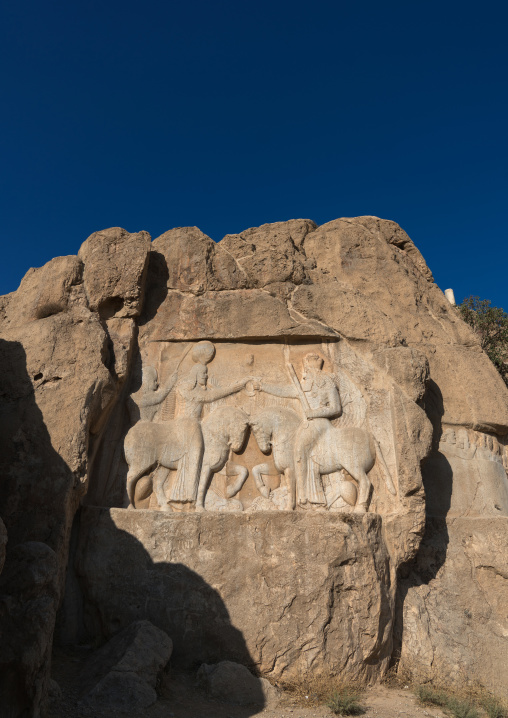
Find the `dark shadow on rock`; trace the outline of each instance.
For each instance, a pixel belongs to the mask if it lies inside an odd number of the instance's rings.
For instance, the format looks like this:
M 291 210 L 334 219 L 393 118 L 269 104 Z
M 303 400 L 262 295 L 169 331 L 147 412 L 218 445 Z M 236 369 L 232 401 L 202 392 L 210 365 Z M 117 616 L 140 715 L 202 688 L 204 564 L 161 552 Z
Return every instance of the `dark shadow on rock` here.
M 159 307 L 164 301 L 168 293 L 167 285 L 169 278 L 169 273 L 166 260 L 164 255 L 152 249 L 149 255 L 146 282 L 146 289 L 142 314 L 138 322 L 139 326 L 142 326 L 150 321 L 156 314 Z
M 171 666 L 175 671 L 196 671 L 203 663 L 212 664 L 227 660 L 242 664 L 255 673 L 255 663 L 248 650 L 241 630 L 232 625 L 228 611 L 219 593 L 194 571 L 180 563 L 162 562 L 154 563 L 141 542 L 129 533 L 116 527 L 108 509 L 95 507 L 83 507 L 76 517 L 79 536 L 68 571 L 74 575 L 66 583 L 73 590 L 66 597 L 59 619 L 59 624 L 72 630 L 58 632 L 60 643 L 97 645 L 104 642 L 135 621 L 146 619 L 167 633 L 174 644 Z M 259 690 L 253 705 L 257 708 L 243 707 L 240 715 L 244 718 L 255 714 L 266 703 L 259 680 Z M 65 615 L 72 612 L 72 621 Z M 172 547 L 168 543 L 168 554 Z
M 74 493 L 74 476 L 70 469 L 54 449 L 40 409 L 36 403 L 33 382 L 27 371 L 25 350 L 20 342 L 0 339 L 0 514 L 6 526 L 8 539 L 5 565 L 0 577 L 0 712 L 2 718 L 19 718 L 35 714 L 46 692 L 50 662 L 52 638 L 58 604 L 61 575 L 62 553 L 65 549 L 66 518 L 69 514 Z M 42 377 L 34 377 L 34 381 L 40 381 Z
M 426 521 L 424 533 L 419 549 L 414 559 L 399 568 L 398 576 L 394 626 L 394 648 L 392 664 L 396 665 L 399 659 L 403 640 L 404 626 L 404 606 L 409 590 L 413 587 L 430 583 L 445 563 L 449 538 L 446 517 L 450 509 L 453 484 L 453 470 L 445 455 L 439 451 L 439 444 L 442 434 L 442 418 L 444 414 L 443 396 L 439 387 L 431 378 L 427 385 L 423 401 L 423 406 L 433 427 L 432 446 L 431 453 L 422 464 L 422 475 L 426 501 Z
M 122 507 L 126 501 L 125 484 L 128 468 L 123 455 L 123 440 L 130 426 L 139 419 L 139 415 L 130 417 L 126 403 L 130 394 L 137 391 L 141 387 L 142 373 L 142 364 L 138 346 L 136 347 L 128 377 L 121 389 L 117 400 L 107 418 L 107 424 L 96 441 L 96 445 L 89 468 L 89 486 L 84 504 Z M 168 292 L 167 285 L 169 274 L 165 256 L 153 250 L 149 253 L 143 310 L 137 324 L 142 326 L 150 321 L 156 314 L 159 307 L 164 301 Z M 113 344 L 110 339 L 108 343 L 109 356 L 107 364 L 111 371 L 114 366 L 114 353 Z M 104 328 L 109 337 L 106 323 L 102 322 Z M 130 409 L 135 411 L 136 407 L 131 405 Z

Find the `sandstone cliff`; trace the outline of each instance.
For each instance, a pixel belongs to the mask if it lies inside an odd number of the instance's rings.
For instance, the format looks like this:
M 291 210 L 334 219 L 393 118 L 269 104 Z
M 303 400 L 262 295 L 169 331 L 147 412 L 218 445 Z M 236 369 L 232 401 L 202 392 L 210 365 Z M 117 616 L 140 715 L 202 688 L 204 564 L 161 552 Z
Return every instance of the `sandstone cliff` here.
M 395 618 L 395 648 L 404 666 L 429 675 L 438 670 L 456 679 L 458 664 L 489 686 L 496 679 L 508 693 L 508 675 L 501 670 L 508 632 L 503 544 L 508 518 L 508 391 L 474 335 L 443 296 L 419 251 L 398 224 L 373 217 L 341 218 L 319 227 L 309 220 L 294 220 L 253 228 L 215 243 L 196 228 L 174 228 L 152 241 L 146 232 L 131 234 L 117 227 L 95 233 L 85 241 L 76 257 L 61 257 L 27 273 L 16 292 L 0 298 L 1 431 L 0 554 L 0 622 L 2 626 L 0 693 L 12 716 L 37 715 L 46 695 L 53 638 L 68 642 L 86 636 L 103 641 L 135 620 L 147 618 L 170 633 L 181 661 L 232 659 L 251 664 L 267 676 L 289 676 L 297 670 L 333 671 L 372 681 L 386 670 L 394 653 L 392 637 Z M 148 476 L 139 481 L 138 513 L 124 511 L 126 466 L 122 446 L 131 421 L 125 403 L 140 386 L 142 366 L 157 364 L 163 374 L 201 340 L 216 342 L 217 377 L 262 371 L 281 377 L 277 362 L 289 350 L 297 367 L 308 348 L 322 357 L 335 377 L 345 409 L 336 426 L 367 426 L 383 453 L 396 490 L 390 492 L 378 462 L 369 477 L 373 486 L 368 514 L 351 514 L 347 492 L 337 513 L 279 512 L 272 521 L 265 518 L 273 507 L 254 497 L 247 483 L 239 495 L 243 514 L 221 499 L 227 513 L 199 515 L 156 512 Z M 150 584 L 160 601 L 143 610 L 139 600 Z M 217 613 L 209 621 L 199 595 L 208 593 Z M 176 411 L 169 398 L 154 421 L 164 421 Z M 169 599 L 180 617 L 169 620 L 159 607 Z M 252 575 L 261 577 L 259 602 L 253 601 Z M 118 568 L 123 548 L 139 558 Z M 253 404 L 260 392 L 251 391 L 241 410 Z M 192 626 L 191 641 L 184 640 L 181 625 Z M 167 574 L 176 564 L 186 567 L 181 574 Z M 235 543 L 234 562 L 225 535 Z M 227 641 L 218 640 L 226 625 Z M 296 561 L 289 548 L 299 547 Z

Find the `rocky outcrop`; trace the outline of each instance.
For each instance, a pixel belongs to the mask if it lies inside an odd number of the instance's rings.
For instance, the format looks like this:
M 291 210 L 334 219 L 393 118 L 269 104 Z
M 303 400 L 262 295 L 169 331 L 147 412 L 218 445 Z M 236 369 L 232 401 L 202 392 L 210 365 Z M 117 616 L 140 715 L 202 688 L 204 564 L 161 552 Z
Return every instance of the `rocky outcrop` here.
M 150 235 L 145 231 L 133 235 L 121 228 L 110 228 L 93 234 L 84 242 L 78 253 L 78 258 L 84 263 L 83 282 L 89 308 L 98 312 L 102 318 L 138 316 L 141 311 L 148 260 L 151 244 Z
M 99 314 L 91 310 L 83 277 L 83 264 L 77 256 L 54 259 L 41 269 L 29 270 L 18 290 L 5 298 L 0 326 L 1 403 L 0 416 L 2 491 L 0 495 L 0 512 L 8 534 L 6 561 L 0 587 L 2 645 L 10 647 L 3 651 L 0 665 L 2 704 L 8 706 L 12 717 L 30 710 L 37 715 L 47 689 L 52 641 L 57 610 L 62 600 L 72 522 L 80 500 L 87 490 L 90 465 L 100 433 L 120 391 L 121 384 L 114 372 L 115 359 L 111 351 L 107 328 Z M 113 290 L 127 306 L 135 295 L 140 296 L 138 267 L 122 266 L 122 284 Z M 106 268 L 97 266 L 98 282 L 104 283 Z M 149 250 L 149 240 L 144 243 L 144 266 Z
M 479 683 L 498 695 L 508 696 L 508 669 L 506 658 L 508 631 L 508 518 L 476 518 L 429 519 L 424 541 L 416 561 L 400 584 L 400 607 L 396 631 L 400 652 L 400 670 L 422 681 L 436 680 L 440 684 L 457 685 L 465 683 Z
M 501 550 L 502 527 L 508 514 L 508 391 L 474 335 L 445 298 L 415 245 L 396 223 L 372 217 L 341 218 L 319 227 L 309 220 L 293 220 L 249 229 L 215 243 L 195 227 L 169 230 L 151 243 L 147 233 L 113 228 L 92 234 L 75 257 L 61 257 L 27 273 L 17 291 L 0 298 L 0 512 L 8 539 L 0 532 L 0 561 L 6 545 L 6 562 L 0 578 L 0 618 L 6 649 L 1 656 L 2 699 L 12 716 L 38 712 L 48 687 L 49 657 L 58 606 L 61 640 L 107 640 L 134 621 L 148 619 L 175 640 L 175 660 L 215 663 L 230 659 L 275 676 L 313 670 L 372 680 L 388 668 L 398 571 L 403 570 L 397 638 L 403 666 L 424 665 L 428 656 L 450 676 L 459 659 L 471 671 L 487 665 L 487 647 L 492 641 L 494 662 L 502 647 L 503 566 L 489 556 L 489 542 L 477 546 L 477 527 Z M 162 391 L 176 369 L 185 379 L 199 363 L 191 352 L 200 339 L 214 343 L 215 358 L 201 364 L 201 378 L 210 361 L 210 388 L 253 377 L 240 394 L 215 406 L 233 406 L 251 422 L 259 410 L 288 400 L 260 395 L 262 381 L 288 382 L 283 365 L 287 350 L 300 381 L 309 351 L 325 362 L 323 374 L 332 377 L 344 407 L 333 428 L 362 427 L 372 438 L 377 461 L 369 474 L 369 514 L 351 514 L 357 498 L 357 477 L 324 479 L 328 512 L 287 511 L 288 494 L 271 454 L 260 452 L 249 428 L 248 442 L 212 481 L 214 513 L 201 517 L 174 502 L 167 513 L 157 512 L 157 471 L 141 476 L 135 498 L 138 511 L 124 511 L 127 468 L 122 445 L 132 422 L 128 408 L 141 388 L 142 368 L 155 367 Z M 254 463 L 265 466 L 266 496 L 259 496 L 251 478 L 233 499 L 227 491 Z M 178 402 L 171 390 L 148 420 L 158 423 L 180 416 Z M 435 616 L 465 638 L 462 642 L 441 640 Z M 470 596 L 474 611 L 453 598 L 474 572 Z M 174 600 L 186 609 L 168 620 L 167 604 Z M 64 590 L 72 523 L 75 541 Z M 209 596 L 214 609 L 210 616 L 200 594 Z M 471 647 L 475 630 L 480 637 L 477 657 Z M 480 606 L 482 595 L 488 596 L 490 613 Z M 129 564 L 122 546 L 138 558 Z M 486 683 L 494 669 L 485 668 Z

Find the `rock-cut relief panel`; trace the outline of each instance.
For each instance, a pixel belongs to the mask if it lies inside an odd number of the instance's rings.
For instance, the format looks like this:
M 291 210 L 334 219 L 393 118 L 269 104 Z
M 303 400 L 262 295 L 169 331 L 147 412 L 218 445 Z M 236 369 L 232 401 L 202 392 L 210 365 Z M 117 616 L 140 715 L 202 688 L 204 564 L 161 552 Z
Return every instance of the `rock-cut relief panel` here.
M 126 480 L 127 508 L 143 505 L 138 490 L 142 478 L 145 494 L 152 492 L 147 507 L 167 511 L 238 511 L 297 510 L 368 511 L 372 496 L 372 483 L 368 475 L 376 464 L 384 482 L 384 487 L 391 496 L 396 494 L 393 478 L 379 441 L 369 429 L 362 392 L 338 367 L 335 342 L 246 344 L 202 341 L 197 343 L 153 342 L 142 352 L 142 386 L 127 399 L 131 426 L 122 444 L 128 468 Z M 360 417 L 355 426 L 346 415 Z
M 440 442 L 439 451 L 446 458 L 453 476 L 454 489 L 450 499 L 448 516 L 465 516 L 508 515 L 508 455 L 507 438 L 460 427 L 445 427 Z

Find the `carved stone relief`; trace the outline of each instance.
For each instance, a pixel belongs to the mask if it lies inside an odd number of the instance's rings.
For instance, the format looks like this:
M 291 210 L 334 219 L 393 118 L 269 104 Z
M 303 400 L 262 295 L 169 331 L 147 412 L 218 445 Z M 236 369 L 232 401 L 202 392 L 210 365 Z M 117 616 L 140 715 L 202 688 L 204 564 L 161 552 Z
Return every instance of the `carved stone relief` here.
M 508 515 L 508 448 L 506 444 L 506 437 L 497 437 L 493 435 L 460 427 L 445 427 L 440 442 L 439 451 L 447 460 L 451 468 L 455 482 L 460 483 L 461 491 L 454 491 L 451 497 L 450 515 Z
M 165 511 L 239 511 L 318 510 L 366 512 L 370 507 L 373 489 L 369 474 L 375 465 L 386 496 L 396 496 L 394 469 L 387 461 L 394 447 L 382 447 L 367 419 L 366 403 L 361 390 L 339 366 L 336 341 L 290 343 L 236 343 L 201 341 L 196 343 L 152 342 L 142 351 L 142 386 L 126 398 L 130 426 L 122 443 L 128 470 L 125 482 L 125 506 L 129 508 L 150 508 Z M 385 424 L 379 438 L 386 444 L 385 437 L 390 431 Z

